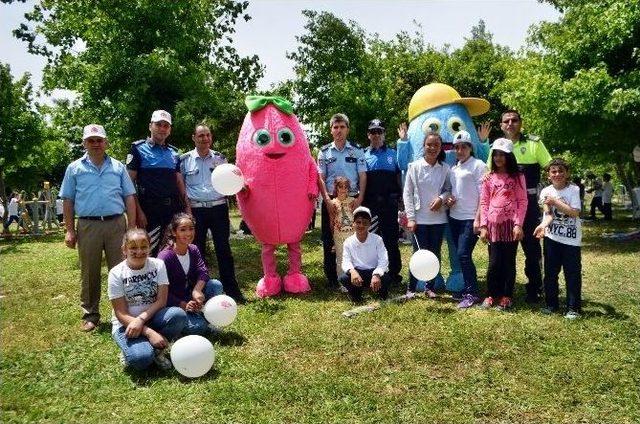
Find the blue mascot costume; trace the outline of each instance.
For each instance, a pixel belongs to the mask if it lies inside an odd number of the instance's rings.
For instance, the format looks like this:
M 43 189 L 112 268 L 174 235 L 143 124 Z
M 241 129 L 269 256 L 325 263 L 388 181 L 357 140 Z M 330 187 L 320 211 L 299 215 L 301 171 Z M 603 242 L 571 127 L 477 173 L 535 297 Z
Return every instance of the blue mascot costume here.
M 413 95 L 408 108 L 409 125 L 408 129 L 407 140 L 397 140 L 397 152 L 398 164 L 403 174 L 407 171 L 409 163 L 420 158 L 424 155 L 423 145 L 426 132 L 435 131 L 441 135 L 443 142 L 442 146 L 446 153 L 446 162 L 452 166 L 457 162 L 452 142 L 456 133 L 462 130 L 468 131 L 471 135 L 473 147 L 473 153 L 476 158 L 486 162 L 489 151 L 489 143 L 480 140 L 471 117 L 481 115 L 489 111 L 490 105 L 488 101 L 478 98 L 462 98 L 456 90 L 446 84 L 432 83 L 422 87 Z M 448 244 L 451 272 L 446 281 L 446 289 L 454 293 L 461 292 L 464 286 L 464 281 L 460 266 L 453 243 L 448 224 L 444 233 Z M 436 289 L 442 289 L 445 283 L 440 272 L 436 278 Z M 425 282 L 419 280 L 417 290 L 424 290 Z

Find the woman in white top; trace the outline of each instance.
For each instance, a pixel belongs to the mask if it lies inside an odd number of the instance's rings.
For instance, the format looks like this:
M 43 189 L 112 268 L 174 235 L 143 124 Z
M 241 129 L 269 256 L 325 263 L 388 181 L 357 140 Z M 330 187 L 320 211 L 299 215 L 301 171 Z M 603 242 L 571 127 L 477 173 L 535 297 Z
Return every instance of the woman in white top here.
M 424 141 L 424 157 L 410 163 L 407 172 L 403 195 L 406 215 L 408 220 L 407 229 L 414 233 L 414 251 L 421 249 L 426 249 L 432 252 L 440 259 L 441 248 L 447 217 L 443 202 L 448 196 L 450 167 L 444 162 L 445 154 L 442 148 L 442 138 L 437 132 L 428 132 Z M 434 290 L 435 279 L 426 282 L 425 294 L 430 298 L 436 298 Z M 409 292 L 416 292 L 417 279 L 410 273 Z
M 454 244 L 464 278 L 463 299 L 458 305 L 459 308 L 469 308 L 480 301 L 479 294 L 476 268 L 473 262 L 472 254 L 477 241 L 477 237 L 474 231 L 474 223 L 479 208 L 480 190 L 483 178 L 487 171 L 487 166 L 483 161 L 476 159 L 473 155 L 473 149 L 470 134 L 466 131 L 459 131 L 454 138 L 453 144 L 458 162 L 450 170 L 451 195 L 444 202 L 449 208 L 449 223 Z

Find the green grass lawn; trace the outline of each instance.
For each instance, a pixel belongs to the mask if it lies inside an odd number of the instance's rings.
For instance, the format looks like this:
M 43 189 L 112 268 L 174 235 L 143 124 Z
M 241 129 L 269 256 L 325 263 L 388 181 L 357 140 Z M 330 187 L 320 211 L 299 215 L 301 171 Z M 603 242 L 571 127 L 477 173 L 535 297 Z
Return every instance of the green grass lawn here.
M 640 254 L 640 242 L 622 243 L 602 240 L 601 232 L 634 229 L 639 224 L 628 219 L 611 223 L 586 223 L 583 253 L 584 317 L 571 323 L 560 315 L 545 316 L 522 302 L 524 278 L 520 251 L 516 304 L 513 312 L 484 311 L 476 308 L 459 312 L 448 296 L 434 301 L 420 299 L 390 306 L 346 320 L 340 313 L 352 307 L 344 295 L 324 290 L 319 230 L 304 237 L 304 268 L 315 289 L 308 296 L 255 300 L 254 287 L 261 274 L 259 247 L 252 238 L 231 241 L 242 291 L 253 300 L 241 307 L 236 322 L 221 335 L 213 338 L 217 356 L 213 370 L 200 379 L 187 380 L 175 372 L 128 373 L 119 363 L 117 346 L 110 337 L 110 307 L 106 297 L 106 269 L 102 305 L 103 323 L 94 334 L 80 333 L 79 274 L 76 251 L 64 248 L 62 234 L 0 243 L 1 310 L 0 422 L 239 422 L 243 423 L 360 422 L 478 422 L 619 423 L 640 421 Z M 486 248 L 480 243 L 474 252 L 483 288 L 487 262 Z M 404 264 L 408 264 L 410 248 L 402 247 Z M 278 252 L 284 269 L 285 252 Z

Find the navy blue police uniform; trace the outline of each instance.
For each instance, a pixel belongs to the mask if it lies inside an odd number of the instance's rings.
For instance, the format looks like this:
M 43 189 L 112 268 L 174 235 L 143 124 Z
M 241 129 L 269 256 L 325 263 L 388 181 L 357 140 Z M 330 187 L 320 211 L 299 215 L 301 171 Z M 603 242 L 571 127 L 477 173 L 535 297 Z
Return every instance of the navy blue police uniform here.
M 136 184 L 139 204 L 147 219 L 147 231 L 151 240 L 151 253 L 153 257 L 157 256 L 163 232 L 170 222 L 174 214 L 183 210 L 182 201 L 179 194 L 177 183 L 177 174 L 180 170 L 178 149 L 171 145 L 159 145 L 149 138 L 132 143 L 126 162 L 127 169 L 137 172 Z

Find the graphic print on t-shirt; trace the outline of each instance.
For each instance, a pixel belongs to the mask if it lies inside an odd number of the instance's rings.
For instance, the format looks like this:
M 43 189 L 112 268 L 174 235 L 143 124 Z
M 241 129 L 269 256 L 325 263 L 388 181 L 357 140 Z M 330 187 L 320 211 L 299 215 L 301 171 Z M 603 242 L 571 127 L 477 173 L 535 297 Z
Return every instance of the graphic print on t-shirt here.
M 158 292 L 158 284 L 156 280 L 158 273 L 158 269 L 154 269 L 142 274 L 133 275 L 123 278 L 122 282 L 125 294 L 129 307 L 132 307 L 152 304 L 156 299 Z

